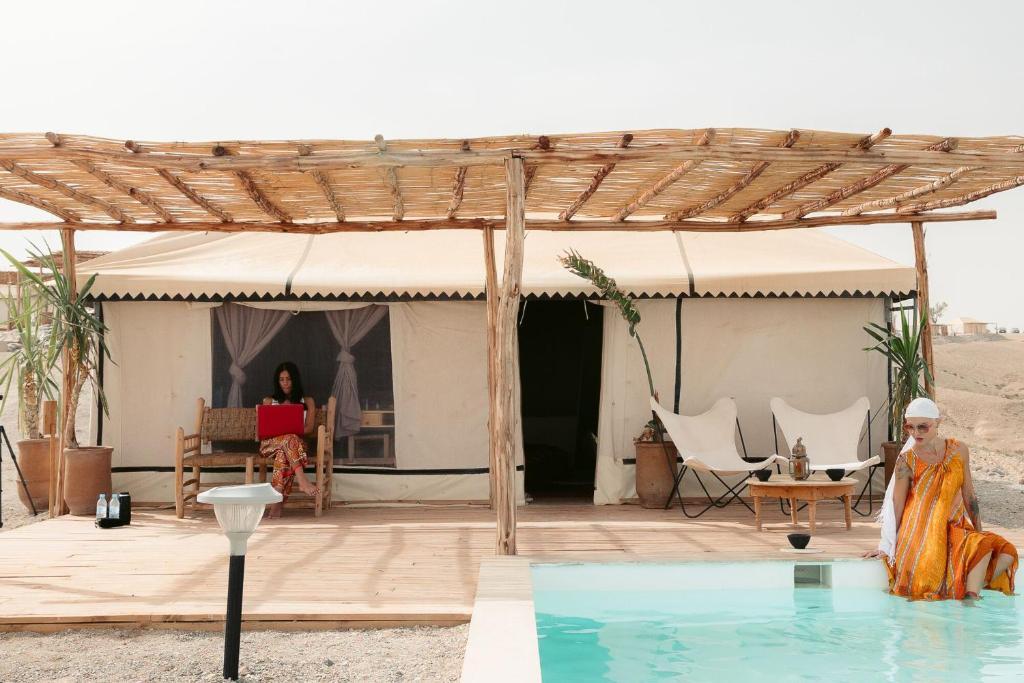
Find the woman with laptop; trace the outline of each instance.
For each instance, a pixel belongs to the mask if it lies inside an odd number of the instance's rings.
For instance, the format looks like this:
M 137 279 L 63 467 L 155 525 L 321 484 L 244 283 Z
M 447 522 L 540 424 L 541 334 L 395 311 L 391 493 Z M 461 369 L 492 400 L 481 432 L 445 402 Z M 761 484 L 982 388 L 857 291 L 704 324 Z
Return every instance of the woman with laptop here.
M 260 455 L 273 463 L 272 487 L 282 495 L 283 501 L 268 507 L 267 518 L 277 518 L 281 516 L 283 506 L 296 482 L 303 493 L 314 497 L 318 492 L 316 487 L 306 476 L 304 469 L 308 459 L 307 446 L 303 435 L 313 433 L 315 418 L 315 404 L 313 399 L 304 395 L 300 374 L 296 365 L 291 362 L 283 362 L 275 369 L 272 395 L 264 398 L 258 413 L 260 440 Z M 282 406 L 281 410 L 271 406 Z M 303 408 L 300 414 L 299 405 Z

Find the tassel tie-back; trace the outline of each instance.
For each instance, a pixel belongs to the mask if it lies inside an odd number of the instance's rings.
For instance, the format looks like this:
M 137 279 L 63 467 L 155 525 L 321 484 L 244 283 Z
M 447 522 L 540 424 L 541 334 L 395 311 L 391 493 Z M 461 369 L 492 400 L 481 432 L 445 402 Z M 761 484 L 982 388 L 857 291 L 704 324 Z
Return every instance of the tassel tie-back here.
M 354 364 L 355 356 L 349 352 L 345 350 L 340 350 L 336 358 L 339 363 L 348 364 Z
M 233 362 L 230 366 L 228 371 L 234 382 L 240 385 L 245 383 L 247 378 L 246 374 L 241 367 L 234 363 Z

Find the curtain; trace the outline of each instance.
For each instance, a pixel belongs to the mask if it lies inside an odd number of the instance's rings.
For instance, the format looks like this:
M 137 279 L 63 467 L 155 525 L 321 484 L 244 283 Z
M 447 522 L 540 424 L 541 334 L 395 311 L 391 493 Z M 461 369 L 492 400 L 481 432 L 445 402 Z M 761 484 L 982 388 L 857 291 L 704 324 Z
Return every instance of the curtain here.
M 359 400 L 357 374 L 351 348 L 363 338 L 387 313 L 387 306 L 372 305 L 363 308 L 348 310 L 332 310 L 324 312 L 333 335 L 340 348 L 337 358 L 338 366 L 331 394 L 336 398 L 336 413 L 334 431 L 334 439 L 358 433 L 362 422 L 362 412 Z
M 213 314 L 222 333 L 231 361 L 229 371 L 232 381 L 227 401 L 227 407 L 242 407 L 242 387 L 246 381 L 244 369 L 284 326 L 288 320 L 290 314 L 286 311 L 254 309 L 231 303 L 214 309 Z

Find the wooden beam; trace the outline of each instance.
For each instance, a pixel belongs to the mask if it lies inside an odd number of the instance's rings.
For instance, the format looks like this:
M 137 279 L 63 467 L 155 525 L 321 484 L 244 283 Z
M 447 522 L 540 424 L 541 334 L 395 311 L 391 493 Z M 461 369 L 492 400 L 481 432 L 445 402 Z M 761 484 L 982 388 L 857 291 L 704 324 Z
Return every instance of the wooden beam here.
M 497 481 L 499 441 L 497 437 L 497 431 L 493 423 L 499 410 L 497 388 L 498 364 L 497 325 L 498 306 L 500 296 L 496 268 L 494 237 L 494 228 L 488 227 L 482 230 L 484 249 L 485 275 L 485 288 L 487 331 L 489 415 L 489 496 L 491 509 L 495 509 L 497 498 L 498 481 Z
M 86 205 L 99 209 L 118 222 L 127 223 L 135 223 L 134 218 L 123 212 L 120 208 L 73 188 L 68 185 L 49 176 L 40 175 L 6 159 L 0 159 L 0 166 L 9 172 L 27 181 L 53 191 L 59 192 L 65 196 Z
M 843 165 L 841 161 L 832 160 L 815 168 L 796 179 L 784 185 L 768 195 L 754 202 L 729 218 L 732 222 L 742 222 L 769 207 L 775 203 L 825 176 Z M 864 137 L 854 145 L 853 151 L 866 153 L 870 148 L 889 137 L 892 132 L 890 128 L 883 128 L 877 133 Z
M 517 321 L 519 308 L 525 234 L 525 173 L 523 160 L 515 156 L 506 162 L 507 193 L 505 258 L 495 330 L 497 352 L 495 360 L 497 372 L 496 382 L 497 410 L 492 421 L 492 436 L 499 445 L 497 450 L 495 503 L 497 522 L 496 555 L 516 555 L 516 437 L 518 406 L 515 400 L 518 371 Z
M 331 184 L 324 171 L 317 169 L 312 169 L 309 173 L 316 183 L 324 197 L 327 201 L 339 222 L 345 222 L 345 217 L 344 207 L 338 199 Z M 299 151 L 300 155 L 305 156 L 312 154 L 312 147 L 305 145 L 301 145 Z
M 66 221 L 80 221 L 81 217 L 76 213 L 72 211 L 61 207 L 47 200 L 10 188 L 0 186 L 0 198 L 34 207 L 58 217 Z
M 915 221 L 911 223 L 915 254 L 915 263 L 918 301 L 924 323 L 921 330 L 922 340 L 922 356 L 931 374 L 932 379 L 925 377 L 926 393 L 934 399 L 934 358 L 930 317 L 927 260 L 925 248 L 925 233 L 922 223 Z
M 819 199 L 808 202 L 796 208 L 782 214 L 783 219 L 798 219 L 811 213 L 823 210 L 850 197 L 876 186 L 885 180 L 902 172 L 909 168 L 910 164 L 893 164 L 878 170 L 866 177 L 838 189 Z M 926 150 L 944 152 L 954 149 L 958 143 L 955 138 L 947 138 L 926 148 Z
M 866 202 L 842 212 L 843 216 L 854 216 L 869 211 L 887 209 L 917 197 L 935 192 L 955 182 L 964 175 L 976 170 L 981 167 L 963 166 L 931 182 L 924 184 L 892 197 Z
M 644 206 L 685 175 L 701 164 L 701 160 L 691 159 L 683 162 L 661 178 L 651 187 L 638 191 L 627 205 L 614 215 L 613 220 L 622 222 L 630 215 Z M 699 139 L 697 145 L 706 147 L 712 142 L 715 133 L 714 129 L 706 129 Z
M 233 170 L 233 174 L 239 181 L 242 188 L 250 199 L 266 214 L 284 223 L 292 223 L 292 217 L 274 202 L 264 193 L 250 173 L 244 170 Z M 212 151 L 215 157 L 229 156 L 231 152 L 228 148 L 222 145 L 215 145 Z
M 70 163 L 93 176 L 108 186 L 125 194 L 147 207 L 161 218 L 164 222 L 171 223 L 175 222 L 174 216 L 148 193 L 114 177 L 107 172 L 100 169 L 91 161 L 86 159 L 71 159 Z M 60 147 L 63 143 L 62 137 L 55 133 L 49 132 L 44 136 L 56 147 Z
M 233 222 L 233 217 L 227 212 L 215 206 L 186 184 L 178 177 L 166 169 L 162 168 L 155 168 L 156 173 L 185 197 L 221 221 L 227 223 Z M 148 154 L 140 144 L 128 139 L 124 145 L 133 155 L 144 155 Z
M 121 224 L 79 221 L 63 223 L 24 222 L 0 223 L 0 230 L 50 230 L 71 227 L 77 230 L 114 230 L 124 232 L 155 232 L 178 231 L 213 232 L 270 232 L 304 234 L 326 234 L 340 232 L 403 232 L 448 229 L 482 230 L 488 228 L 505 229 L 504 219 L 418 219 L 398 221 L 356 221 L 312 223 L 238 222 L 194 222 Z M 793 220 L 760 220 L 737 223 L 725 221 L 687 221 L 637 220 L 622 222 L 606 220 L 576 220 L 568 222 L 556 220 L 529 221 L 529 229 L 568 232 L 605 231 L 630 232 L 675 231 L 700 232 L 748 232 L 838 226 L 907 223 L 907 215 L 888 213 L 870 213 L 852 217 L 834 216 L 819 216 Z M 993 210 L 915 214 L 912 219 L 923 222 L 952 222 L 996 219 L 997 213 Z
M 748 186 L 770 166 L 770 162 L 764 161 L 759 161 L 740 179 L 731 186 L 710 199 L 698 205 L 665 214 L 665 220 L 682 220 L 698 216 L 723 203 Z M 798 141 L 800 134 L 798 130 L 792 129 L 780 145 L 783 148 L 790 148 Z
M 402 221 L 405 213 L 404 203 L 395 165 L 385 166 L 384 177 L 384 181 L 393 200 L 393 221 Z M 375 136 L 375 141 L 382 156 L 386 153 L 386 143 L 382 135 L 379 134 Z
M 600 186 L 605 178 L 614 170 L 616 163 L 609 163 L 601 167 L 593 177 L 588 187 L 576 197 L 569 207 L 559 214 L 558 219 L 564 221 L 569 221 L 583 206 L 592 196 Z M 633 138 L 632 133 L 627 133 L 622 136 L 617 146 L 622 149 L 628 147 Z
M 936 209 L 960 206 L 986 197 L 996 193 L 1006 191 L 1024 185 L 1024 175 L 1016 177 L 961 196 L 921 203 L 900 206 L 897 211 L 900 215 Z
M 465 180 L 468 169 L 466 166 L 460 166 L 456 170 L 453 186 L 452 196 L 446 214 L 447 218 L 451 219 L 455 218 L 457 212 L 463 200 L 464 192 Z M 470 144 L 468 140 L 463 140 L 462 145 L 462 151 L 467 153 L 470 149 Z
M 466 152 L 448 149 L 381 153 L 365 151 L 326 153 L 306 157 L 296 154 L 252 154 L 211 157 L 207 155 L 160 152 L 138 154 L 69 146 L 51 147 L 4 148 L 0 152 L 4 159 L 34 161 L 74 158 L 86 158 L 140 167 L 173 169 L 194 172 L 209 170 L 229 171 L 236 170 L 301 171 L 315 168 L 326 169 L 415 166 L 422 167 L 495 166 L 515 154 L 529 163 L 560 164 L 597 164 L 666 160 L 765 161 L 795 164 L 854 163 L 884 166 L 894 164 L 952 167 L 975 165 L 991 168 L 1024 169 L 1024 157 L 1009 151 L 956 151 L 947 153 L 898 148 L 879 151 L 816 146 L 786 148 L 733 144 L 707 146 L 664 143 L 621 148 L 590 146 L 561 147 L 549 150 L 483 149 Z
M 539 169 L 539 164 L 526 165 L 525 176 L 525 191 L 528 196 L 532 183 L 536 174 Z M 537 144 L 533 146 L 533 150 L 549 151 L 551 148 L 550 137 L 541 135 L 538 139 Z

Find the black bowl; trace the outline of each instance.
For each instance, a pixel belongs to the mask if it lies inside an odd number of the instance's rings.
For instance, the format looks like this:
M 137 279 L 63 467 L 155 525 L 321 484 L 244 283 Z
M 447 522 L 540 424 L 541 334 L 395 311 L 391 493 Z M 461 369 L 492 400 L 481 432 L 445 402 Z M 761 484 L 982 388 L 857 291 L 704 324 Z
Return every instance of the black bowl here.
M 786 536 L 790 543 L 794 548 L 802 550 L 808 545 L 811 537 L 809 534 L 799 533 L 791 533 Z
M 757 479 L 763 482 L 769 481 L 772 473 L 770 469 L 761 469 L 754 472 Z
M 845 475 L 845 469 L 832 468 L 826 470 L 827 476 L 833 481 L 840 481 Z

